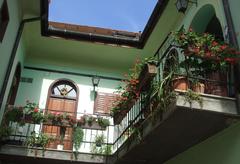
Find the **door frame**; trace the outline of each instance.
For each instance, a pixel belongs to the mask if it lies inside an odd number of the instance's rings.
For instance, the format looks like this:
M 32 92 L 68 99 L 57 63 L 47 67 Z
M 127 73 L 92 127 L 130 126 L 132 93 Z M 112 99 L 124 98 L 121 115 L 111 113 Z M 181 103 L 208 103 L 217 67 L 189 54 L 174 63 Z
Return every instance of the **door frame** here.
M 74 99 L 70 99 L 66 98 L 66 100 L 75 100 L 76 102 L 75 108 L 73 112 L 74 113 L 70 113 L 74 116 L 77 117 L 78 102 L 79 100 L 79 89 L 77 85 L 74 81 L 64 78 L 60 79 L 58 79 L 53 82 L 52 83 L 49 87 L 48 90 L 47 102 L 46 103 L 45 110 L 46 114 L 49 110 L 48 108 L 51 97 L 54 98 L 58 98 L 58 97 L 54 97 L 50 96 L 53 94 L 51 92 L 53 88 L 59 84 L 65 83 L 65 84 L 69 85 L 75 89 L 76 91 L 76 98 Z M 42 132 L 44 132 L 44 128 L 43 127 Z M 61 98 L 59 97 L 59 99 L 63 99 L 65 98 Z M 48 126 L 50 125 L 46 125 L 44 126 Z

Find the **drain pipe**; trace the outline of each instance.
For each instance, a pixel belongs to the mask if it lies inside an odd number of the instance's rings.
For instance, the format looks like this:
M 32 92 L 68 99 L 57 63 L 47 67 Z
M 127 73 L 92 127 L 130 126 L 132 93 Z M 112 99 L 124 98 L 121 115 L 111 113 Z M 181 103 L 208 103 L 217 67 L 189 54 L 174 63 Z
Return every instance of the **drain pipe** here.
M 6 72 L 4 80 L 0 93 L 0 110 L 1 108 L 3 103 L 4 97 L 8 83 L 12 69 L 15 57 L 16 57 L 16 53 L 19 45 L 19 41 L 20 42 L 24 27 L 25 24 L 28 23 L 37 21 L 41 20 L 41 17 L 37 17 L 35 18 L 23 19 L 20 24 L 18 30 L 16 38 L 12 49 L 10 58 L 8 63 L 8 67 Z
M 239 49 L 238 41 L 236 36 L 236 32 L 235 31 L 232 17 L 230 8 L 229 1 L 227 0 L 222 0 L 223 5 L 226 18 L 228 29 L 229 39 L 229 43 L 234 46 L 234 47 Z M 234 85 L 235 91 L 236 103 L 238 111 L 238 115 L 240 112 L 240 86 L 237 85 L 240 83 L 240 76 L 239 78 L 240 72 L 240 66 L 238 63 L 233 69 L 234 78 L 235 86 Z

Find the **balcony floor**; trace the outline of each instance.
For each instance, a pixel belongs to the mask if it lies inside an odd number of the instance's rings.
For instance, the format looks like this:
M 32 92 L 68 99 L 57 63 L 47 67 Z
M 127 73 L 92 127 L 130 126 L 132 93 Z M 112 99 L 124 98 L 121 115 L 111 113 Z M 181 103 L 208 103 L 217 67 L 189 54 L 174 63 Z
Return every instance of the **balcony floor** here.
M 76 159 L 73 153 L 69 151 L 65 151 L 49 150 L 49 149 L 45 151 L 44 155 L 43 157 L 42 150 L 43 149 L 27 149 L 26 147 L 9 145 L 3 145 L 5 146 L 1 146 L 0 153 L 0 162 L 23 164 L 29 163 L 40 164 L 68 164 L 95 164 L 104 163 L 105 161 L 106 156 L 98 155 L 86 154 L 80 153 L 78 154 L 78 158 Z
M 226 128 L 237 120 L 238 116 L 233 113 L 237 113 L 235 105 L 235 100 L 227 98 L 203 96 L 204 102 L 204 106 L 200 110 L 198 104 L 191 104 L 191 109 L 189 104 L 183 103 L 181 95 L 175 103 L 171 104 L 167 112 L 164 112 L 161 118 L 159 118 L 156 124 L 152 124 L 151 118 L 146 120 L 143 124 L 143 140 L 139 143 L 134 139 L 131 141 L 131 138 L 119 149 L 118 154 L 115 158 L 110 161 L 113 163 L 120 164 L 124 163 L 135 164 L 158 164 L 163 163 L 171 158 L 193 146 L 216 134 L 217 133 Z M 206 106 L 205 104 L 209 103 L 210 101 L 212 106 Z M 227 108 L 231 107 L 235 108 L 230 111 Z M 220 109 L 223 112 L 215 112 Z M 217 103 L 219 105 L 216 110 Z M 225 108 L 225 113 L 223 113 Z

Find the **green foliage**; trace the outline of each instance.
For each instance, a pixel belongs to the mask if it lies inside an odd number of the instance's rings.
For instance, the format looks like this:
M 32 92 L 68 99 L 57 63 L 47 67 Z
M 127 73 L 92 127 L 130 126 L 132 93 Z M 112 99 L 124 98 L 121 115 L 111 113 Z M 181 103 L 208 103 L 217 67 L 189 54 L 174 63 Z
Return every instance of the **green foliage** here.
M 105 128 L 110 125 L 110 123 L 109 119 L 106 119 L 102 117 L 98 117 L 97 120 L 97 121 L 100 127 L 101 126 L 103 128 Z
M 102 133 L 101 135 L 96 135 L 95 137 L 95 141 L 94 141 L 96 145 L 97 146 L 101 146 L 105 141 L 105 137 Z
M 110 155 L 112 152 L 112 146 L 104 143 L 105 141 L 105 137 L 102 133 L 101 135 L 97 135 L 95 136 L 95 140 L 94 142 L 96 143 L 91 144 L 91 153 L 96 154 Z
M 92 144 L 91 147 L 91 153 L 94 154 L 110 155 L 112 154 L 112 145 L 109 145 L 105 144 L 107 145 L 102 145 L 99 147 L 94 144 Z
M 190 28 L 187 32 L 183 27 L 181 30 L 174 32 L 173 31 L 174 41 L 182 48 L 185 55 L 197 58 L 207 59 L 211 63 L 209 67 L 217 67 L 217 69 L 225 69 L 228 64 L 236 64 L 240 59 L 240 55 L 239 57 L 240 52 L 233 48 L 228 45 L 228 44 L 218 40 L 212 35 L 207 33 L 201 34 L 195 32 L 191 29 Z
M 5 115 L 5 119 L 6 121 L 19 122 L 22 120 L 23 114 L 23 107 L 9 107 L 6 111 Z
M 151 58 L 146 58 L 142 61 L 141 61 L 138 59 L 136 60 L 134 66 L 129 70 L 130 71 L 123 76 L 127 79 L 122 81 L 124 82 L 117 88 L 117 92 L 120 96 L 114 101 L 112 111 L 111 109 L 111 114 L 114 115 L 118 114 L 122 110 L 129 110 L 129 104 L 130 104 L 135 100 L 139 98 L 140 94 L 138 86 L 139 86 L 139 79 L 138 79 L 141 72 L 144 68 L 144 66 L 148 63 L 157 65 L 158 63 L 158 61 L 153 57 L 149 57 Z
M 75 125 L 76 121 L 75 118 L 74 118 L 69 114 L 65 112 L 64 113 L 54 112 L 50 112 L 52 113 L 48 113 L 46 116 L 46 120 L 45 118 L 46 121 L 51 121 L 53 125 L 60 126 L 70 126 L 68 125 L 72 126 Z
M 112 153 L 112 146 L 110 145 L 105 145 L 103 149 L 103 154 L 106 155 L 111 155 Z
M 154 107 L 154 109 L 152 109 L 152 119 L 153 123 L 160 117 L 162 112 L 167 110 L 169 106 L 176 98 L 176 94 L 172 89 L 172 80 L 174 76 L 174 69 L 172 69 L 166 76 L 165 78 L 158 82 L 153 82 L 151 86 L 149 95 L 150 95 L 149 101 Z
M 94 116 L 88 115 L 83 115 L 81 118 L 81 123 L 79 124 L 84 125 L 85 123 L 89 124 L 87 125 L 91 127 L 92 126 L 94 121 L 96 121 L 96 118 L 92 117 Z
M 5 126 L 2 125 L 0 128 L 0 140 L 3 140 L 11 135 L 12 131 L 11 127 Z
M 65 137 L 66 127 L 67 126 L 60 126 L 60 139 L 59 137 L 60 141 L 60 144 L 63 144 L 63 141 Z
M 30 147 L 40 147 L 44 149 L 45 149 L 47 145 L 49 142 L 54 140 L 53 138 L 48 136 L 48 135 L 43 133 L 39 134 L 37 134 L 33 131 L 30 136 L 28 136 L 25 142 L 26 145 Z
M 187 101 L 190 105 L 192 102 L 193 101 L 194 101 L 198 102 L 201 108 L 203 107 L 203 99 L 202 98 L 198 93 L 194 92 L 190 89 L 188 89 L 184 96 L 185 100 L 186 103 Z
M 77 127 L 74 129 L 73 136 L 73 145 L 76 151 L 78 151 L 78 150 L 81 146 L 82 140 L 83 142 L 84 133 L 82 128 L 81 127 Z
M 38 108 L 38 104 L 27 101 L 25 106 L 23 107 L 18 107 L 8 106 L 8 107 L 5 114 L 5 121 L 9 121 L 21 123 L 19 124 L 24 125 L 26 121 L 27 122 L 31 122 L 37 124 L 41 123 L 44 119 L 43 111 Z

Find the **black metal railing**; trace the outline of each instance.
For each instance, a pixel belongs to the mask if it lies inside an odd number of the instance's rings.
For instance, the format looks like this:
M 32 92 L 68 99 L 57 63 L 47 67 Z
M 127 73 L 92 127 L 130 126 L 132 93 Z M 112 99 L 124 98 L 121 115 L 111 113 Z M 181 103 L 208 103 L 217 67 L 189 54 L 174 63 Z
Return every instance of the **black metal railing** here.
M 80 148 L 77 152 L 81 153 L 85 153 L 98 154 L 107 155 L 112 154 L 113 135 L 109 133 L 114 131 L 114 127 L 113 122 L 110 116 L 101 116 L 93 114 L 89 114 L 77 112 L 78 113 L 74 113 L 77 117 L 78 118 L 84 115 L 90 115 L 96 118 L 98 117 L 102 117 L 106 118 L 110 120 L 110 125 L 105 128 L 107 129 L 91 129 L 91 125 L 88 129 L 83 128 L 84 135 L 82 143 Z M 36 124 L 32 123 L 25 123 L 13 122 L 9 122 L 9 128 L 11 128 L 11 133 L 9 137 L 4 141 L 4 144 L 16 145 L 27 146 L 26 143 L 27 139 L 34 133 L 36 133 L 36 136 L 41 135 L 39 134 L 45 133 L 52 137 L 56 139 L 57 135 L 59 135 L 59 131 L 56 132 L 56 128 L 53 128 L 53 127 L 57 127 L 56 126 L 43 123 Z M 101 146 L 102 150 L 100 152 L 98 144 L 96 147 L 96 136 L 101 136 L 99 135 L 104 135 L 104 140 Z M 46 133 L 43 129 L 44 126 L 48 126 L 52 127 L 47 129 L 51 131 L 49 131 Z M 72 142 L 71 144 L 70 142 L 72 149 L 67 151 L 72 151 L 76 152 L 73 147 L 73 146 Z M 103 151 L 103 150 L 107 149 L 109 149 L 107 151 Z M 64 138 L 64 141 L 68 140 Z M 55 135 L 50 135 L 53 134 Z M 65 134 L 68 135 L 70 134 Z M 70 140 L 72 139 L 71 137 Z
M 205 94 L 221 96 L 230 97 L 234 96 L 234 90 L 233 75 L 229 66 L 224 73 L 220 72 L 212 72 L 208 74 L 209 76 L 205 75 L 204 77 L 196 77 L 188 75 L 186 70 L 185 73 L 181 74 L 174 73 L 174 77 L 182 76 L 186 77 L 188 85 L 188 89 L 194 90 L 194 85 L 191 81 L 196 81 L 204 83 L 205 87 L 205 91 L 200 91 L 199 90 L 200 94 Z M 125 117 L 120 124 L 115 126 L 115 129 L 117 129 L 117 135 L 113 143 L 114 152 L 118 150 L 134 133 L 134 129 L 141 126 L 139 125 L 135 126 L 137 123 L 141 124 L 146 118 L 146 112 L 151 112 L 146 110 L 146 106 L 150 103 L 146 101 L 146 97 L 148 97 L 150 93 L 148 92 L 142 92 L 140 97 L 135 103 L 131 109 Z M 185 60 L 184 55 L 182 52 L 181 48 L 175 45 L 172 38 L 170 33 L 166 38 L 163 43 L 157 51 L 154 56 L 159 62 L 157 75 L 155 77 L 152 82 L 153 83 L 161 81 L 164 77 L 164 65 L 168 56 L 173 49 L 178 53 L 178 57 Z
M 113 125 L 112 119 L 110 126 L 108 126 L 106 130 L 102 130 L 84 129 L 85 136 L 82 142 L 82 145 L 79 152 L 88 153 L 98 154 L 98 153 L 91 151 L 91 147 L 95 142 L 94 136 L 101 134 L 105 136 L 106 140 L 105 140 L 104 144 L 112 147 L 112 154 L 119 150 L 124 144 L 136 131 L 136 130 L 148 116 L 146 113 L 146 107 L 149 102 L 149 91 L 141 92 L 139 97 L 119 125 Z M 215 92 L 210 92 L 209 90 L 205 90 L 202 94 L 209 94 L 221 96 L 231 96 L 235 95 L 233 87 L 234 85 L 233 80 L 233 75 L 230 68 L 223 74 L 214 74 L 217 72 L 213 72 L 212 79 L 210 74 L 203 77 L 195 77 L 188 75 L 188 71 L 184 71 L 186 72 L 182 74 L 173 73 L 175 77 L 182 76 L 186 77 L 189 85 L 188 88 L 192 90 L 194 86 L 190 82 L 196 80 L 205 84 L 205 87 L 213 88 L 213 90 L 215 86 Z M 159 82 L 163 79 L 170 69 L 165 70 L 166 61 L 169 55 L 172 50 L 176 50 L 179 59 L 184 61 L 184 56 L 178 46 L 174 45 L 170 33 L 155 54 L 155 58 L 159 61 L 159 65 L 157 67 L 157 74 L 153 79 L 152 83 Z M 16 123 L 10 123 L 10 125 L 13 129 L 13 132 L 9 138 L 12 144 L 23 144 L 26 139 L 31 133 L 33 131 L 43 132 L 42 129 L 43 124 L 29 124 L 23 127 Z M 87 113 L 76 113 L 77 118 Z M 213 77 L 218 75 L 224 77 Z M 21 131 L 19 134 L 19 129 Z M 220 79 L 223 78 L 224 80 Z M 98 117 L 97 115 L 94 116 Z

